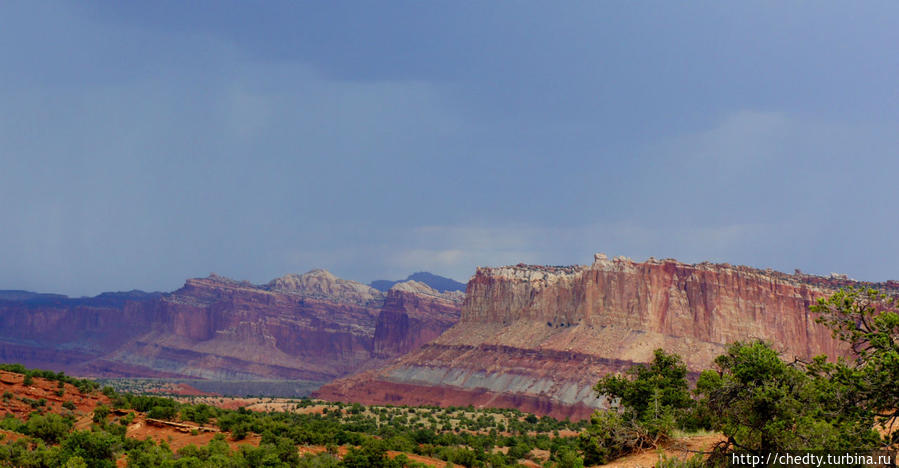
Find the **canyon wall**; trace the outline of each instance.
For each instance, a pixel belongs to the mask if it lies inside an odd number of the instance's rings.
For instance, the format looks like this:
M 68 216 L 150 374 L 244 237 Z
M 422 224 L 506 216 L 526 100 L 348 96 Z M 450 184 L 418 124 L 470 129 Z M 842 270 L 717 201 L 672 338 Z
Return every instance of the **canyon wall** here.
M 376 323 L 373 344 L 373 351 L 376 357 L 387 358 L 398 356 L 409 352 L 436 338 L 459 319 L 461 303 L 465 295 L 460 292 L 452 292 L 440 293 L 426 285 L 416 281 L 408 281 L 394 285 L 388 292 Z
M 19 292 L 0 295 L 0 361 L 19 362 L 29 366 L 61 370 L 82 376 L 187 377 L 222 380 L 296 379 L 322 382 L 379 364 L 433 339 L 457 320 L 462 298 L 458 293 L 440 294 L 423 285 L 399 284 L 385 294 L 363 284 L 341 279 L 321 269 L 302 275 L 287 275 L 262 286 L 216 276 L 187 280 L 183 288 L 168 294 L 126 293 L 105 294 L 95 298 L 73 299 L 51 295 L 35 296 Z
M 590 389 L 601 376 L 650 360 L 656 347 L 680 354 L 692 372 L 708 368 L 730 341 L 760 339 L 772 342 L 787 358 L 843 354 L 847 350 L 822 326 L 816 324 L 808 306 L 838 288 L 861 284 L 840 276 L 827 278 L 798 273 L 794 275 L 725 264 L 683 264 L 671 259 L 634 262 L 625 258 L 609 259 L 598 253 L 592 266 L 548 267 L 522 265 L 497 268 L 479 268 L 468 284 L 460 321 L 437 339 L 384 367 L 332 382 L 318 391 L 320 398 L 368 403 L 507 406 L 560 417 L 583 418 L 606 403 Z M 899 282 L 871 285 L 892 292 L 899 292 Z

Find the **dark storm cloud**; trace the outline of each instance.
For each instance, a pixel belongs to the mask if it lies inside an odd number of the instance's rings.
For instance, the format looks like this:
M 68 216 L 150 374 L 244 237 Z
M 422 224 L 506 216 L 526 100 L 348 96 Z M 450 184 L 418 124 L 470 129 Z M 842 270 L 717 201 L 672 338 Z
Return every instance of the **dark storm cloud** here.
M 888 20 L 898 7 L 890 3 L 792 5 L 649 2 L 637 4 L 569 3 L 564 8 L 540 3 L 366 2 L 334 4 L 155 3 L 18 3 L 0 6 L 0 160 L 0 287 L 87 294 L 113 289 L 175 289 L 185 277 L 215 272 L 260 283 L 283 273 L 323 267 L 352 279 L 395 278 L 423 268 L 465 280 L 477 265 L 525 262 L 588 263 L 592 252 L 721 261 L 825 273 L 840 271 L 862 279 L 894 278 L 899 252 L 893 240 L 897 135 L 897 33 Z

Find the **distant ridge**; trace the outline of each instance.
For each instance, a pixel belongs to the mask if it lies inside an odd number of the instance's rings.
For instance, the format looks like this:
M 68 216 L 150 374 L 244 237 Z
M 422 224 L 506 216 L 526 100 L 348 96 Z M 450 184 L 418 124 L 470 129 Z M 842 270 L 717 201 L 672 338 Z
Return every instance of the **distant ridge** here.
M 17 302 L 32 306 L 38 306 L 52 304 L 62 304 L 77 305 L 81 304 L 104 305 L 121 305 L 128 301 L 137 301 L 153 299 L 163 295 L 159 292 L 147 292 L 139 290 L 116 292 L 105 292 L 93 297 L 70 297 L 64 294 L 40 293 L 22 290 L 0 290 L 0 301 Z
M 22 290 L 0 290 L 0 300 L 11 301 L 25 301 L 38 298 L 49 299 L 67 299 L 67 296 L 58 294 L 45 294 Z
M 410 275 L 405 279 L 396 281 L 384 280 L 378 280 L 372 281 L 369 285 L 373 288 L 383 292 L 387 291 L 396 284 L 407 281 L 415 281 L 423 283 L 440 292 L 455 291 L 459 291 L 464 292 L 466 288 L 466 284 L 454 280 L 449 278 L 433 274 L 429 272 L 417 272 Z

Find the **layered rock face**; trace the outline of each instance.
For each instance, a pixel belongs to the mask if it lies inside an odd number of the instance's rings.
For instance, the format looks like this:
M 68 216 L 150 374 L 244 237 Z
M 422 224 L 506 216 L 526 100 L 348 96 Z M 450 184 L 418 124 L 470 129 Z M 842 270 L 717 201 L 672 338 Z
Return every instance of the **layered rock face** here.
M 207 278 L 187 280 L 184 287 L 172 293 L 123 298 L 116 302 L 99 300 L 105 296 L 81 300 L 58 299 L 52 304 L 30 304 L 23 294 L 7 295 L 20 300 L 0 300 L 0 360 L 94 376 L 172 376 L 217 379 L 298 379 L 324 382 L 379 363 L 434 338 L 457 320 L 462 296 L 429 291 L 417 292 L 414 285 L 400 284 L 386 294 L 359 283 L 340 279 L 321 269 L 302 275 L 288 275 L 261 286 L 211 275 Z
M 671 260 L 636 262 L 623 258 L 609 259 L 598 253 L 592 266 L 544 267 L 522 265 L 498 268 L 479 268 L 469 283 L 460 321 L 437 339 L 384 368 L 332 382 L 317 393 L 323 398 L 374 403 L 509 406 L 560 417 L 583 418 L 606 403 L 590 389 L 601 376 L 651 359 L 656 347 L 680 354 L 693 372 L 708 368 L 729 342 L 760 338 L 772 342 L 787 358 L 845 354 L 845 348 L 831 337 L 829 330 L 815 323 L 809 305 L 839 287 L 859 284 L 842 277 L 829 278 L 707 263 L 690 265 Z M 899 292 L 897 281 L 871 285 L 892 292 Z
M 388 292 L 376 323 L 373 344 L 374 356 L 381 358 L 388 358 L 401 355 L 411 351 L 436 338 L 459 319 L 461 302 L 464 296 L 461 292 L 440 293 L 426 285 L 415 281 L 408 281 L 394 285 Z
M 161 298 L 157 317 L 147 332 L 109 355 L 108 360 L 200 378 L 225 379 L 281 378 L 324 381 L 354 371 L 371 358 L 371 343 L 380 304 L 375 295 L 355 290 L 326 272 L 315 271 L 303 276 L 290 275 L 260 287 L 216 276 L 188 280 L 183 288 Z

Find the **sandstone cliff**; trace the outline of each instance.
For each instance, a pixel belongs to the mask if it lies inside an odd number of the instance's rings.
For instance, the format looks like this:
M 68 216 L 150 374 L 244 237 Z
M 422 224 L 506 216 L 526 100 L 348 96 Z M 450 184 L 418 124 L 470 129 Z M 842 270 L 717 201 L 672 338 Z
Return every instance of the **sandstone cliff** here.
M 328 273 L 314 271 L 306 275 L 281 278 L 261 287 L 212 275 L 208 278 L 188 280 L 183 288 L 165 296 L 155 304 L 158 309 L 148 331 L 108 356 L 111 361 L 201 378 L 220 379 L 283 378 L 324 381 L 355 370 L 371 357 L 371 343 L 380 304 L 373 297 L 361 300 L 362 295 Z
M 426 285 L 415 281 L 408 281 L 394 285 L 388 292 L 376 323 L 373 345 L 374 356 L 381 358 L 387 358 L 401 355 L 418 348 L 422 345 L 436 338 L 458 320 L 463 294 L 456 292 L 440 293 Z
M 560 417 L 582 418 L 605 403 L 590 390 L 600 376 L 651 359 L 653 350 L 660 347 L 683 356 L 692 371 L 707 368 L 728 342 L 757 338 L 772 341 L 787 357 L 845 353 L 845 349 L 831 338 L 829 331 L 815 323 L 808 305 L 839 287 L 858 284 L 844 277 L 826 278 L 800 274 L 793 275 L 725 264 L 683 264 L 671 259 L 634 262 L 623 257 L 610 260 L 598 253 L 592 266 L 544 267 L 523 265 L 479 269 L 469 282 L 460 321 L 437 339 L 384 368 L 333 382 L 319 390 L 319 397 L 368 403 L 510 406 Z M 899 282 L 887 282 L 873 286 L 899 293 Z
M 20 293 L 0 297 L 0 360 L 94 376 L 184 376 L 213 379 L 300 379 L 324 382 L 377 364 L 435 338 L 457 320 L 462 296 L 400 288 L 386 295 L 366 285 L 338 278 L 324 270 L 315 270 L 303 275 L 287 275 L 260 286 L 216 276 L 186 280 L 185 286 L 173 293 L 123 296 L 119 293 L 77 300 L 56 296 L 35 297 Z

